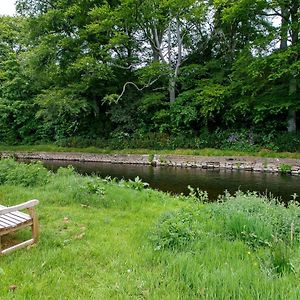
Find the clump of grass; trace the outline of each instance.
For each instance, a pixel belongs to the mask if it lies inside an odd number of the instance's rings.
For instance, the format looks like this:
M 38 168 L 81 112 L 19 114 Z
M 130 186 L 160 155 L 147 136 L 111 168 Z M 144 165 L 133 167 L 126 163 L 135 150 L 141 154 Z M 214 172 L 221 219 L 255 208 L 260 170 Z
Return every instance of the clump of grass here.
M 155 246 L 155 251 L 166 249 L 174 250 L 178 250 L 182 249 L 186 247 L 194 241 L 199 233 L 197 226 L 197 220 L 193 211 L 189 210 L 182 210 L 174 212 L 169 212 L 163 215 L 156 226 L 151 238 Z
M 240 239 L 244 241 L 249 245 L 253 247 L 264 246 L 269 246 L 275 238 L 288 242 L 292 239 L 300 241 L 300 207 L 295 203 L 291 203 L 287 209 L 275 199 L 269 199 L 263 196 L 259 197 L 256 193 L 248 193 L 244 194 L 240 192 L 235 196 L 225 195 L 218 204 L 211 204 L 211 211 L 215 219 L 220 220 L 223 224 L 222 232 L 228 237 L 232 239 Z
M 281 241 L 279 241 L 273 245 L 271 249 L 271 262 L 274 269 L 277 274 L 282 275 L 287 272 L 288 273 L 293 272 L 295 271 L 295 267 L 293 265 L 291 261 L 292 254 L 291 253 L 292 250 L 284 243 Z
M 281 174 L 290 174 L 292 170 L 292 169 L 291 165 L 287 164 L 282 164 L 279 166 L 279 170 Z
M 295 256 L 293 253 L 294 249 L 293 250 L 291 246 L 280 240 L 275 240 L 269 249 L 269 252 L 264 255 L 263 257 L 259 257 L 260 265 L 262 270 L 269 276 L 283 276 L 290 273 L 295 274 L 296 272 L 295 267 L 292 262 Z
M 50 172 L 43 166 L 41 162 L 36 162 L 28 164 L 23 163 L 19 163 L 12 159 L 2 159 L 0 162 L 0 185 L 5 183 L 15 185 L 30 186 L 45 185 L 48 181 L 50 174 Z

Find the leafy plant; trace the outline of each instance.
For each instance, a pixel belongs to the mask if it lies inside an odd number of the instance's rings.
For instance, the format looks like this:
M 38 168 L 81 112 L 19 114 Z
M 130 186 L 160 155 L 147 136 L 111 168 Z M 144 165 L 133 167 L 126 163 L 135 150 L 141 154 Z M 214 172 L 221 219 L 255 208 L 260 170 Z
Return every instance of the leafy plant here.
M 182 249 L 186 247 L 196 239 L 198 230 L 197 229 L 195 216 L 193 212 L 189 210 L 183 210 L 175 212 L 169 212 L 162 216 L 157 224 L 155 229 L 152 234 L 151 239 L 155 247 L 155 251 L 167 249 L 172 250 L 178 250 Z
M 47 169 L 43 166 L 41 162 L 29 163 L 30 164 L 20 163 L 15 161 L 11 159 L 2 159 L 0 162 L 0 180 L 2 184 L 6 183 L 10 184 L 26 186 L 32 186 L 43 185 L 47 183 L 49 178 L 50 174 Z
M 137 190 L 141 190 L 148 187 L 149 185 L 148 183 L 141 181 L 143 180 L 138 177 L 140 176 L 136 176 L 134 180 L 129 179 L 128 181 L 124 181 L 123 185 L 131 189 Z
M 248 193 L 244 194 L 240 192 L 234 197 L 227 193 L 226 197 L 221 197 L 219 204 L 212 204 L 211 208 L 212 214 L 217 220 L 222 220 L 226 235 L 231 239 L 238 239 L 242 240 L 247 244 L 253 247 L 265 246 L 269 246 L 273 243 L 274 239 L 279 239 L 287 243 L 299 241 L 300 223 L 300 209 L 299 205 L 295 203 L 291 203 L 288 208 L 284 208 L 282 204 L 276 203 L 276 199 L 269 199 L 266 197 L 257 198 L 257 193 Z
M 81 187 L 82 192 L 83 192 L 87 194 L 94 194 L 98 196 L 103 197 L 105 194 L 105 190 L 103 186 L 103 182 L 100 178 L 96 177 L 88 181 L 82 186 Z
M 291 166 L 287 164 L 281 164 L 279 167 L 280 172 L 283 174 L 287 174 L 291 173 Z
M 275 275 L 282 276 L 289 273 L 295 273 L 295 267 L 292 262 L 293 256 L 293 249 L 287 244 L 280 240 L 275 240 L 272 244 L 269 249 L 269 253 L 264 257 L 259 257 L 260 262 L 262 270 L 266 271 L 267 274 L 271 276 L 275 274 Z
M 208 195 L 207 191 L 202 191 L 201 189 L 197 188 L 196 189 L 188 185 L 189 195 L 190 198 L 196 202 L 204 203 L 205 202 L 209 201 Z

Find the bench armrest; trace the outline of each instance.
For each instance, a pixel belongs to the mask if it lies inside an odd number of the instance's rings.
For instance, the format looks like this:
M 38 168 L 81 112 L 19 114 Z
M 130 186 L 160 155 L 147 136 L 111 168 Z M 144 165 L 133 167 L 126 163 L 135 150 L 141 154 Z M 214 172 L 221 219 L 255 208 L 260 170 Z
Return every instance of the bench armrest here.
M 0 208 L 0 215 L 6 214 L 12 212 L 25 209 L 31 208 L 39 204 L 39 200 L 33 199 L 35 200 L 31 200 L 24 203 L 13 206 L 2 208 Z

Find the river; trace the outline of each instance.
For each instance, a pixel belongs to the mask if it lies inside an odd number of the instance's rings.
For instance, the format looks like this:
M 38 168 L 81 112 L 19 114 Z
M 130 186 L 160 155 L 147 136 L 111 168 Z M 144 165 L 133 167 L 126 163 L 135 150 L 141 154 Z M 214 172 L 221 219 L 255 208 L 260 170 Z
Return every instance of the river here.
M 142 165 L 120 164 L 111 164 L 109 163 L 57 161 L 43 161 L 46 167 L 54 171 L 63 166 L 72 165 L 76 171 L 82 174 L 95 174 L 104 177 L 108 176 L 127 179 L 134 179 L 137 175 L 145 182 L 149 183 L 151 188 L 178 194 L 181 193 L 187 194 L 188 190 L 187 186 L 197 187 L 208 192 L 209 198 L 213 201 L 226 190 L 232 193 L 238 190 L 245 191 L 256 191 L 263 194 L 268 193 L 281 198 L 285 203 L 293 198 L 291 195 L 295 193 L 300 196 L 300 177 L 287 175 L 231 170 L 214 170 L 194 168 L 155 167 Z

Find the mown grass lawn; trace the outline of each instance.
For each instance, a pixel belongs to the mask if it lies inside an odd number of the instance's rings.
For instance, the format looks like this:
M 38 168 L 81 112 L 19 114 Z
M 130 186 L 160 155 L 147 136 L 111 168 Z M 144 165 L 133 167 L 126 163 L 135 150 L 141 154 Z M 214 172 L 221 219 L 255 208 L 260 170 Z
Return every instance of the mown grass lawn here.
M 202 204 L 197 194 L 186 197 L 182 196 L 174 197 L 167 194 L 142 188 L 142 183 L 120 182 L 76 175 L 71 169 L 61 169 L 56 175 L 47 173 L 40 164 L 27 166 L 10 161 L 0 161 L 0 203 L 6 205 L 18 203 L 34 198 L 40 199 L 40 204 L 37 208 L 41 228 L 40 242 L 34 247 L 17 251 L 7 256 L 0 257 L 0 299 L 298 299 L 300 294 L 299 278 L 300 254 L 299 242 L 300 222 L 300 209 L 294 205 L 288 209 L 268 203 L 254 195 L 239 195 L 219 204 Z M 26 232 L 13 237 L 19 239 L 26 237 Z

